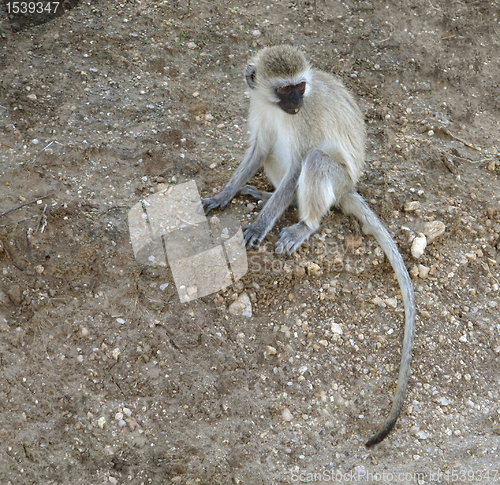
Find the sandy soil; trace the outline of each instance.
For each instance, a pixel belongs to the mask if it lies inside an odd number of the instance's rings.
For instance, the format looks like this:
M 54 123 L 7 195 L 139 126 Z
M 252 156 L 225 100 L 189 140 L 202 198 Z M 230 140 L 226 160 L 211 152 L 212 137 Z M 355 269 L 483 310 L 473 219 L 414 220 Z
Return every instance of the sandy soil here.
M 159 2 L 146 1 L 85 2 L 50 22 L 14 33 L 4 8 L 0 22 L 0 484 L 279 484 L 365 480 L 369 483 L 500 481 L 500 348 L 499 289 L 500 271 L 499 88 L 500 8 L 498 2 L 441 1 L 236 1 Z M 246 145 L 244 63 L 261 47 L 283 42 L 301 46 L 316 66 L 339 76 L 353 92 L 365 114 L 369 140 L 366 173 L 359 189 L 391 231 L 413 276 L 419 314 L 412 374 L 403 414 L 388 440 L 368 452 L 363 444 L 384 420 L 394 392 L 402 338 L 403 308 L 393 271 L 371 238 L 360 237 L 358 223 L 332 210 L 317 235 L 293 258 L 276 257 L 271 251 L 249 253 L 250 267 L 243 279 L 225 291 L 181 304 L 169 268 L 145 266 L 134 259 L 126 212 L 137 203 L 174 184 L 195 180 L 203 196 L 222 188 L 241 159 Z M 411 239 L 431 221 L 442 221 L 447 228 L 418 261 L 410 254 Z M 250 199 L 241 196 L 225 212 L 244 223 L 259 212 Z M 251 298 L 253 317 L 234 317 L 227 308 L 245 291 Z M 298 217 L 292 209 L 280 220 L 280 227 Z M 321 272 L 303 270 L 310 262 L 320 265 Z M 256 185 L 267 187 L 264 175 L 258 175 Z M 278 227 L 266 239 L 277 241 Z M 3 211 L 40 199 L 8 213 Z

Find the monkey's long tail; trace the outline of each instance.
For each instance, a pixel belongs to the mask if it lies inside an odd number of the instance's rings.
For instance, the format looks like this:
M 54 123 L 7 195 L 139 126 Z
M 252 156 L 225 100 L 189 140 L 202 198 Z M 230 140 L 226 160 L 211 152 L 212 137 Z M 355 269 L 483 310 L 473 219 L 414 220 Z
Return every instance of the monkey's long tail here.
M 339 204 L 342 210 L 347 214 L 352 214 L 361 222 L 364 233 L 373 235 L 388 258 L 395 272 L 402 294 L 405 311 L 405 326 L 401 361 L 397 385 L 393 402 L 389 415 L 381 429 L 370 439 L 366 442 L 365 446 L 370 447 L 382 441 L 391 431 L 397 420 L 402 408 L 410 370 L 415 330 L 415 315 L 416 315 L 413 286 L 404 262 L 391 236 L 361 196 L 354 190 L 342 198 Z

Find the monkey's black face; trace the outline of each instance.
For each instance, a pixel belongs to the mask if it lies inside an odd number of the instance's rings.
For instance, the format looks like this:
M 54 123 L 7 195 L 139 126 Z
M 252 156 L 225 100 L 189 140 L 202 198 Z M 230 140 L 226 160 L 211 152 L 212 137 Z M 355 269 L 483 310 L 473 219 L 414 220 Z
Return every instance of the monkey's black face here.
M 276 88 L 276 94 L 280 100 L 278 104 L 286 113 L 294 115 L 298 113 L 303 104 L 303 97 L 305 90 L 306 86 L 306 82 L 302 82 L 296 85 L 288 85 Z

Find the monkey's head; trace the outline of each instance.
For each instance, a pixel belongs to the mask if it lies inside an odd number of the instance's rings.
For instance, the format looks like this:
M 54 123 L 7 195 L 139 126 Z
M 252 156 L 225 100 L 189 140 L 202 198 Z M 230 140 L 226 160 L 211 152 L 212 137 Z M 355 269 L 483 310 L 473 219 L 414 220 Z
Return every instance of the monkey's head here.
M 264 48 L 246 69 L 246 79 L 250 88 L 260 91 L 267 99 L 271 103 L 276 105 L 287 113 L 293 115 L 298 113 L 303 104 L 303 97 L 307 96 L 308 84 L 310 77 L 310 67 L 302 52 L 290 46 L 283 45 Z

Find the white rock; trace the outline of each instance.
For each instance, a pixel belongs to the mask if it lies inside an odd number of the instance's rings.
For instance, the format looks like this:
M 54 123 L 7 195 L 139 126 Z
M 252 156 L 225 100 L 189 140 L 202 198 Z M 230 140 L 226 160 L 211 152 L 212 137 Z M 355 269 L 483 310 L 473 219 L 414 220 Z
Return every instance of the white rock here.
M 440 405 L 447 406 L 451 403 L 451 400 L 445 397 L 441 397 L 437 399 L 436 402 L 440 404 Z
M 286 408 L 282 410 L 282 419 L 287 422 L 291 421 L 293 420 L 293 416 L 291 412 Z
M 372 303 L 378 306 L 382 307 L 386 307 L 386 303 L 378 296 L 376 296 L 376 297 L 372 299 Z
M 445 224 L 440 221 L 432 221 L 424 224 L 422 233 L 427 237 L 428 244 L 432 243 L 445 232 L 446 228 Z
M 332 323 L 331 326 L 332 333 L 340 335 L 344 334 L 343 333 L 342 329 L 340 325 L 336 323 Z
M 304 265 L 308 275 L 314 277 L 318 277 L 322 275 L 322 271 L 321 267 L 317 264 L 312 262 L 308 262 Z
M 267 347 L 266 345 L 266 351 L 264 352 L 264 356 L 266 359 L 271 355 L 276 355 L 277 353 L 277 352 L 276 348 L 273 347 L 268 345 Z
M 397 300 L 394 296 L 394 298 L 389 298 L 385 300 L 385 303 L 389 306 L 393 308 L 396 308 L 397 306 Z
M 97 423 L 100 428 L 103 429 L 106 422 L 106 419 L 103 417 L 102 417 L 98 419 Z
M 424 431 L 420 431 L 415 435 L 420 439 L 426 439 L 430 436 L 428 432 Z
M 421 257 L 423 254 L 427 245 L 427 241 L 426 237 L 422 234 L 414 239 L 412 244 L 411 251 L 413 257 L 417 259 Z
M 406 203 L 404 206 L 404 211 L 407 212 L 411 212 L 420 209 L 421 205 L 419 201 L 413 201 Z
M 427 278 L 430 270 L 430 268 L 421 264 L 418 267 L 418 274 L 420 278 Z
M 238 299 L 229 306 L 229 312 L 234 315 L 239 316 L 252 317 L 252 307 L 250 299 L 247 293 L 245 292 L 238 297 Z

